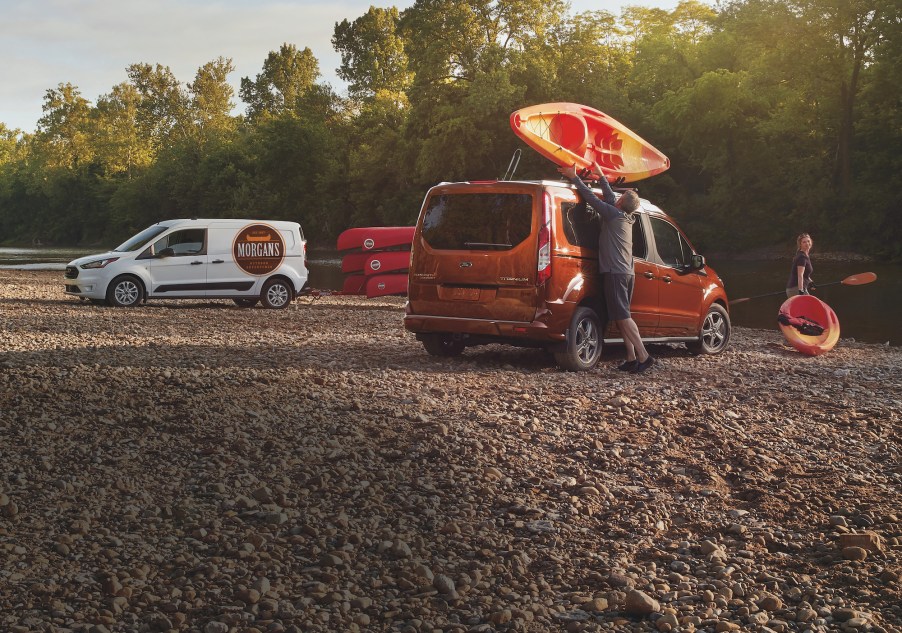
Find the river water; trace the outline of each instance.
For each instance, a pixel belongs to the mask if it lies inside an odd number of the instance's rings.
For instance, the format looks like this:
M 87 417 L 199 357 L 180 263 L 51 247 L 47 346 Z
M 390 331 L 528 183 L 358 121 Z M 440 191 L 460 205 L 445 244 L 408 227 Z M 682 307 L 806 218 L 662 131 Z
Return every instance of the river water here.
M 842 337 L 870 343 L 888 343 L 895 346 L 902 345 L 902 266 L 867 262 L 848 262 L 818 261 L 817 254 L 812 252 L 815 284 L 824 284 L 841 280 L 851 275 L 866 272 L 876 272 L 877 282 L 860 286 L 833 285 L 816 290 L 815 294 L 834 309 L 840 322 Z M 709 263 L 723 279 L 729 298 L 734 299 L 781 291 L 785 285 L 790 263 L 787 257 L 787 261 L 710 259 Z M 37 247 L 33 248 L 0 248 L 0 269 L 43 270 L 64 270 L 66 264 L 73 259 L 97 252 L 102 249 L 66 249 Z M 776 316 L 785 295 L 755 299 L 731 306 L 731 317 L 733 325 L 776 330 Z M 317 289 L 340 290 L 344 277 L 340 270 L 341 254 L 334 251 L 314 251 L 309 254 L 310 284 Z

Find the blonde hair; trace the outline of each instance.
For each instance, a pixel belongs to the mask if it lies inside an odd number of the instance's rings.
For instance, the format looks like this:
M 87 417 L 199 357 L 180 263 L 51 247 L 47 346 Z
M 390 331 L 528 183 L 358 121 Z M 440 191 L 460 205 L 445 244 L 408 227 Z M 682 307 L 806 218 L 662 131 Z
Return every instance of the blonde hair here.
M 813 244 L 813 240 L 811 237 L 808 233 L 802 233 L 797 236 L 797 237 L 796 241 L 797 247 L 800 251 L 802 240 L 806 238 L 811 239 Z

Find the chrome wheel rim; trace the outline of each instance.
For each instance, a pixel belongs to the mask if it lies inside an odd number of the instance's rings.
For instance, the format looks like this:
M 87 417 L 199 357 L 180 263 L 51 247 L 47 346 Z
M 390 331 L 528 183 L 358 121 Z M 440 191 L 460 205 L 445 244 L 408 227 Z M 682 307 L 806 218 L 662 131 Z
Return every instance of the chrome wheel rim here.
M 727 334 L 726 322 L 722 315 L 717 312 L 709 312 L 705 319 L 702 330 L 702 342 L 710 351 L 717 351 L 721 349 L 725 343 Z
M 139 290 L 136 284 L 131 281 L 122 281 L 116 285 L 114 292 L 114 296 L 117 302 L 123 305 L 131 305 L 137 301 L 139 296 Z
M 286 304 L 289 299 L 289 295 L 287 287 L 282 284 L 272 284 L 267 291 L 267 298 L 270 304 L 276 307 L 280 307 Z
M 575 346 L 576 348 L 576 355 L 583 364 L 589 364 L 596 358 L 599 347 L 599 338 L 598 331 L 593 322 L 588 319 L 583 319 L 577 326 Z

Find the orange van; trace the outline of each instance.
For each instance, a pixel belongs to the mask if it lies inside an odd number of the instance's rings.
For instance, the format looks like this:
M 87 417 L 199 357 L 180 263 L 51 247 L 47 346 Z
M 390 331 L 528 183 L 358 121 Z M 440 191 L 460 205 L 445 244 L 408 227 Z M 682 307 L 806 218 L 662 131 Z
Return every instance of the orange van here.
M 500 343 L 548 349 L 562 368 L 575 371 L 592 369 L 599 361 L 604 343 L 623 342 L 615 326 L 608 323 L 598 272 L 597 251 L 599 224 L 588 220 L 584 204 L 569 181 L 476 181 L 438 184 L 426 193 L 413 240 L 404 326 L 420 339 L 429 355 L 457 356 L 468 346 Z M 723 282 L 695 250 L 672 218 L 643 198 L 633 232 L 633 249 L 636 278 L 631 311 L 645 343 L 682 342 L 694 353 L 715 354 L 727 348 L 732 332 Z

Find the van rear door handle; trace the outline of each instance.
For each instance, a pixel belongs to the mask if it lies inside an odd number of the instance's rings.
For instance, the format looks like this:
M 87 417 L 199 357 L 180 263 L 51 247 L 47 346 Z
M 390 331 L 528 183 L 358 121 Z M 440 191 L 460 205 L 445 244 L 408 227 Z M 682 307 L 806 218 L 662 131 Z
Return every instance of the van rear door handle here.
M 216 264 L 220 263 L 224 263 L 224 260 L 218 259 L 216 260 L 212 260 L 212 262 L 210 263 Z
M 665 276 L 661 278 L 665 283 L 669 283 L 668 284 L 672 282 L 672 278 L 668 275 Z
M 190 263 L 192 264 L 190 265 L 200 265 L 204 263 L 201 261 L 194 261 Z
M 644 274 L 643 272 L 644 277 L 648 279 L 654 279 L 654 275 L 652 272 L 648 271 L 647 270 Z

